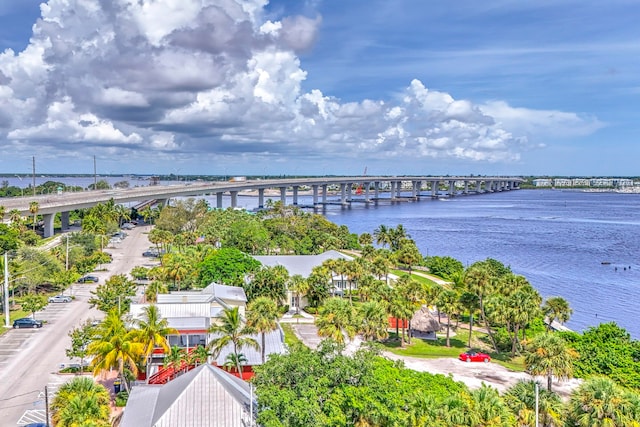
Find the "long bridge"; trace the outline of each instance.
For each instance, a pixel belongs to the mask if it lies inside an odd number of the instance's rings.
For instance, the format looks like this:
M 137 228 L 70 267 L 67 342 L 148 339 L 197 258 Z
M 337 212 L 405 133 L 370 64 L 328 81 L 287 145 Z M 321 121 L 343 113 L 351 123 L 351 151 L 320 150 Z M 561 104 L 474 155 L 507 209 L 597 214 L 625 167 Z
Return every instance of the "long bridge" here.
M 357 177 L 322 177 L 254 180 L 237 180 L 230 182 L 192 182 L 174 185 L 154 185 L 124 189 L 117 189 L 38 195 L 0 199 L 0 206 L 5 207 L 5 217 L 13 210 L 18 210 L 22 216 L 32 215 L 30 209 L 32 201 L 38 203 L 37 215 L 43 215 L 44 225 L 44 238 L 54 235 L 54 218 L 57 213 L 61 214 L 62 229 L 69 228 L 69 211 L 89 208 L 113 199 L 115 203 L 154 200 L 161 204 L 172 198 L 179 197 L 194 197 L 208 195 L 216 195 L 216 208 L 222 208 L 223 195 L 228 194 L 231 199 L 231 207 L 236 207 L 238 193 L 248 191 L 257 192 L 259 209 L 264 207 L 265 191 L 271 189 L 279 190 L 281 203 L 286 204 L 287 193 L 291 194 L 294 205 L 298 205 L 298 196 L 300 189 L 311 189 L 314 207 L 337 203 L 328 200 L 329 192 L 339 195 L 339 204 L 348 205 L 353 202 L 375 203 L 380 200 L 418 200 L 424 196 L 434 198 L 444 195 L 451 197 L 461 195 L 490 193 L 518 189 L 523 179 L 515 177 L 413 176 L 361 176 Z

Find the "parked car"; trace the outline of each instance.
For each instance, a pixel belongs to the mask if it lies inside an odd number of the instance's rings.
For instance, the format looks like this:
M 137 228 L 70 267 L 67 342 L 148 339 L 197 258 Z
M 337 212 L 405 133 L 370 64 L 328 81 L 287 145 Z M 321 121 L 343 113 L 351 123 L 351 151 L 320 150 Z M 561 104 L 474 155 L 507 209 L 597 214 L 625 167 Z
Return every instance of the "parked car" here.
M 144 254 L 141 254 L 145 257 L 159 257 L 159 252 L 154 250 L 148 250 L 142 253 Z
M 136 227 L 135 226 L 133 223 L 129 222 L 128 223 L 124 223 L 120 228 L 123 230 L 131 230 Z
M 90 275 L 82 277 L 79 280 L 78 278 L 78 283 L 91 283 L 91 282 L 95 283 L 99 282 L 99 278 L 97 276 L 93 276 Z
M 30 318 L 19 318 L 21 319 L 16 319 L 13 323 L 13 328 L 41 328 L 43 325 L 42 321 L 40 321 Z
M 49 304 L 50 303 L 68 303 L 72 301 L 71 297 L 63 295 L 58 295 L 50 297 L 48 299 Z
M 491 359 L 490 355 L 481 352 L 477 352 L 473 350 L 470 350 L 466 352 L 459 355 L 459 359 L 462 361 L 471 362 L 483 362 L 488 363 Z

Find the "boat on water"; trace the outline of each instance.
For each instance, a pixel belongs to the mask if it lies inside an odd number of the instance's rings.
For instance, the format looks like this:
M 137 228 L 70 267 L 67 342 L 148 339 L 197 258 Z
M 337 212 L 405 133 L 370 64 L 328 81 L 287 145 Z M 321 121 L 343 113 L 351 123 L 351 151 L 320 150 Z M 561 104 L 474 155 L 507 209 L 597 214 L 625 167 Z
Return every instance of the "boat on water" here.
M 602 261 L 601 264 L 604 265 L 609 265 L 612 263 L 608 261 Z

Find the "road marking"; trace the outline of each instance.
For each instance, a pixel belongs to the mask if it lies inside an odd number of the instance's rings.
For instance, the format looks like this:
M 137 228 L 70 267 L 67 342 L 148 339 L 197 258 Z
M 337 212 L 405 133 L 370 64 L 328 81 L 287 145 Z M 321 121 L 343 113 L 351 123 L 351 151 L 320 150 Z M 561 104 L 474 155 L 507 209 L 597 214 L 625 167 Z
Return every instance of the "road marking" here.
M 18 426 L 22 426 L 38 422 L 43 423 L 45 422 L 46 414 L 45 410 L 35 409 L 37 410 L 26 410 L 17 423 Z

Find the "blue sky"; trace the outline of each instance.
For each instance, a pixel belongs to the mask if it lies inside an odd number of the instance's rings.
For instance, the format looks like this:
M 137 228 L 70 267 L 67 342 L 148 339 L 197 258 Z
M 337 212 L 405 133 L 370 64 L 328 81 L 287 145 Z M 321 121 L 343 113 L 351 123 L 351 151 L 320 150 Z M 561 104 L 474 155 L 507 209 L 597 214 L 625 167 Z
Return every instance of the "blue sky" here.
M 632 1 L 487 1 L 427 2 L 420 0 L 369 1 L 237 0 L 111 0 L 50 0 L 46 2 L 0 0 L 0 129 L 0 172 L 29 173 L 33 155 L 42 173 L 92 173 L 94 155 L 101 173 L 253 174 L 361 174 L 365 166 L 370 174 L 638 175 L 640 30 L 635 20 L 640 14 L 640 3 Z

